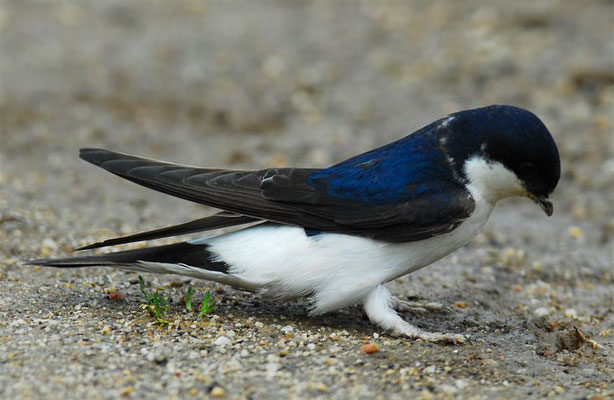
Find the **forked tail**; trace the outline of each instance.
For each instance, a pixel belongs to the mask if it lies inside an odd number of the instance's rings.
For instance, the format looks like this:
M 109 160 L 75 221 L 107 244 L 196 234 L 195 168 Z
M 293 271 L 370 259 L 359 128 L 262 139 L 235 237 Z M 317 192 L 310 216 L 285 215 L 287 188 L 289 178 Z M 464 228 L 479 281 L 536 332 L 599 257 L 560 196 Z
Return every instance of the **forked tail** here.
M 215 254 L 209 250 L 209 244 L 203 243 L 182 242 L 173 244 L 147 248 L 109 253 L 101 255 L 54 259 L 39 259 L 26 261 L 25 264 L 49 267 L 70 268 L 105 266 L 135 271 L 169 274 L 177 274 L 226 284 L 249 291 L 255 291 L 259 289 L 258 285 L 252 282 L 248 282 L 230 272 L 231 266 L 217 258 Z

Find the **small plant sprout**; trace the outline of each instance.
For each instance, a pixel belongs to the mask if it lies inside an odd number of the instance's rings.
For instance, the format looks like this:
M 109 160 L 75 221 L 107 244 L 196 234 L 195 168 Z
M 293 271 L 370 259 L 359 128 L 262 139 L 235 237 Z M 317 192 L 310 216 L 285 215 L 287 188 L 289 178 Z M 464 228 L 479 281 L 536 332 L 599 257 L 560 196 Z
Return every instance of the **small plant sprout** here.
M 188 311 L 191 311 L 192 309 L 192 299 L 193 291 L 191 283 L 188 288 L 187 294 L 186 297 L 185 309 Z
M 139 283 L 140 289 L 144 296 L 147 303 L 142 305 L 142 308 L 146 309 L 150 316 L 155 318 L 157 320 L 153 323 L 164 326 L 169 325 L 169 322 L 165 320 L 161 319 L 163 313 L 168 312 L 168 306 L 166 301 L 163 295 L 164 291 L 164 288 L 156 288 L 151 295 L 147 293 L 145 287 L 145 283 L 143 278 L 139 274 Z
M 145 299 L 146 304 L 142 304 L 141 308 L 145 309 L 152 318 L 156 318 L 154 324 L 165 326 L 169 325 L 168 321 L 162 319 L 163 314 L 168 313 L 168 305 L 164 295 L 165 289 L 161 287 L 156 288 L 150 294 L 146 289 L 144 279 L 140 275 L 138 276 L 140 289 Z M 197 317 L 202 318 L 213 310 L 215 302 L 215 300 L 211 299 L 210 291 L 208 289 L 203 296 L 200 311 Z M 193 308 L 192 300 L 194 291 L 192 286 L 190 283 L 186 296 L 185 307 L 186 311 L 191 311 Z
M 203 301 L 198 316 L 199 318 L 203 318 L 204 316 L 212 311 L 215 303 L 215 299 L 210 302 L 210 292 L 208 289 L 207 291 L 203 296 Z

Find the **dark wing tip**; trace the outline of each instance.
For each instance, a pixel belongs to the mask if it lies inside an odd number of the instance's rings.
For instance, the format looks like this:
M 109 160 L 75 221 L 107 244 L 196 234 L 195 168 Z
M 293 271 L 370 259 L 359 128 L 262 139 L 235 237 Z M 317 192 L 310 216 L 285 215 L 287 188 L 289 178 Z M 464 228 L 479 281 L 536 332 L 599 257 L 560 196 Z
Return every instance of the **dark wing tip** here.
M 76 248 L 71 251 L 74 252 L 88 250 L 95 249 L 103 247 L 106 247 L 106 244 L 104 244 L 108 241 L 102 241 L 100 242 L 92 243 L 88 245 Z
M 83 148 L 79 150 L 79 157 L 84 160 L 100 167 L 104 162 L 115 159 L 120 158 L 133 158 L 133 157 L 117 152 L 112 151 L 98 148 Z
M 258 219 L 246 216 L 223 212 L 211 216 L 194 220 L 189 222 L 137 233 L 131 235 L 113 238 L 98 242 L 74 249 L 73 251 L 79 251 L 124 244 L 142 241 L 153 240 L 161 238 L 183 235 L 198 232 L 208 231 L 214 229 L 223 228 L 232 226 L 258 222 Z

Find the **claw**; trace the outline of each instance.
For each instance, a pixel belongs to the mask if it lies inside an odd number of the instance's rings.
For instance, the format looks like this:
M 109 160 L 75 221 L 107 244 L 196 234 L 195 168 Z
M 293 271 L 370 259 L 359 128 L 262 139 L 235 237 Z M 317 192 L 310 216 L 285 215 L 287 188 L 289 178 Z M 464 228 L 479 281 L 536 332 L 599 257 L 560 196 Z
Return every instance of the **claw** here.
M 449 312 L 450 308 L 443 305 L 443 304 L 436 302 L 420 303 L 422 302 L 405 301 L 392 298 L 391 301 L 391 305 L 394 310 L 398 312 L 407 312 L 418 313 L 423 314 L 429 312 Z
M 413 337 L 416 339 L 421 339 L 425 341 L 440 343 L 460 344 L 464 344 L 468 341 L 469 337 L 461 334 L 444 333 L 434 332 L 427 332 L 421 331 Z
M 407 336 L 413 339 L 420 339 L 427 342 L 439 343 L 462 344 L 466 343 L 471 337 L 460 334 L 448 333 L 432 332 L 424 331 L 406 322 L 401 324 L 394 329 L 394 334 Z

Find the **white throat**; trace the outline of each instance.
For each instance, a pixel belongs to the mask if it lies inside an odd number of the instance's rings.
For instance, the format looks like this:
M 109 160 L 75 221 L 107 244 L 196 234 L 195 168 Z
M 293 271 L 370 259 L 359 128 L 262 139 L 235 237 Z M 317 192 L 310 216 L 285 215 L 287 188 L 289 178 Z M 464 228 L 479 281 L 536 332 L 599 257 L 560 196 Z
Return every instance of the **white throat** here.
M 515 196 L 527 197 L 527 192 L 514 172 L 505 167 L 504 165 L 498 162 L 487 160 L 480 156 L 475 156 L 465 161 L 464 167 L 465 174 L 469 181 L 468 188 L 475 200 L 484 199 L 493 205 L 498 201 L 505 198 Z

